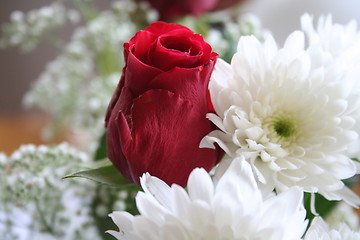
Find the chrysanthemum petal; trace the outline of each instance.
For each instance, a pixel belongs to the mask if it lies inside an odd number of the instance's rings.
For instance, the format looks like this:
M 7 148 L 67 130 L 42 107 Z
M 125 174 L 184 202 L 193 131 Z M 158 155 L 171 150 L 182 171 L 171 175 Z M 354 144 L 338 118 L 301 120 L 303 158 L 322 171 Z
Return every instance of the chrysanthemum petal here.
M 274 240 L 286 240 L 291 239 L 300 240 L 305 230 L 307 223 L 305 219 L 305 210 L 302 205 L 302 192 L 298 189 L 293 189 L 278 196 L 275 195 L 269 198 L 263 198 L 262 194 L 257 186 L 256 181 L 252 173 L 252 168 L 244 158 L 237 158 L 230 165 L 216 184 L 212 182 L 208 173 L 202 169 L 193 169 L 188 182 L 188 193 L 181 187 L 175 184 L 165 190 L 169 195 L 172 203 L 165 206 L 160 202 L 163 198 L 154 197 L 152 189 L 162 189 L 163 181 L 153 181 L 155 177 L 142 176 L 142 186 L 152 186 L 144 192 L 138 193 L 137 204 L 141 215 L 134 217 L 127 213 L 121 212 L 114 212 L 111 216 L 118 227 L 120 231 L 107 231 L 118 239 L 135 240 L 145 239 L 154 240 L 183 240 L 198 239 L 227 240 L 241 239 Z M 161 186 L 153 186 L 158 184 Z

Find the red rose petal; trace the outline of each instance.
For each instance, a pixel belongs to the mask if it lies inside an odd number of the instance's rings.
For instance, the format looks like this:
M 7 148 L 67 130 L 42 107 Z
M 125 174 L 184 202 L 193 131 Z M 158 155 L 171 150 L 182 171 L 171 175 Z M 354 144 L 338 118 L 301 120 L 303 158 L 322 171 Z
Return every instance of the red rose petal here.
M 163 34 L 168 33 L 175 30 L 180 29 L 184 29 L 192 33 L 192 31 L 188 28 L 182 25 L 173 23 L 168 23 L 160 21 L 159 21 L 152 23 L 152 24 L 144 29 L 144 31 L 147 31 L 152 33 L 157 36 L 159 36 Z
M 124 73 L 126 77 L 125 80 L 124 86 L 130 88 L 135 97 L 139 96 L 140 95 L 147 90 L 148 90 L 148 85 L 154 77 L 163 72 L 162 70 L 146 64 L 142 62 L 130 51 L 129 54 L 127 64 L 125 70 L 124 68 Z
M 149 85 L 149 89 L 166 89 L 170 91 L 178 94 L 183 97 L 183 98 L 192 102 L 195 104 L 207 104 L 206 98 L 208 87 L 208 80 L 212 72 L 213 67 L 215 63 L 214 61 L 210 61 L 208 65 L 195 68 L 188 69 L 182 68 L 175 68 L 170 71 L 161 73 L 154 78 Z M 203 111 L 209 111 L 205 106 Z
M 150 64 L 165 71 L 168 71 L 175 67 L 187 68 L 191 68 L 196 67 L 201 65 L 202 53 L 201 48 L 199 52 L 199 47 L 196 43 L 192 42 L 190 38 L 181 36 L 182 37 L 172 36 L 166 36 L 162 38 L 158 38 L 156 45 L 148 52 L 149 56 Z M 194 45 L 197 49 L 193 49 Z
M 156 40 L 158 36 L 155 34 L 151 32 L 147 31 L 138 31 L 134 37 L 127 43 L 124 44 L 125 52 L 130 51 L 141 61 L 145 62 L 143 61 L 146 59 L 149 48 Z M 126 55 L 125 61 L 127 61 L 127 57 Z
M 131 165 L 126 158 L 123 153 L 123 148 L 127 148 L 130 143 L 131 139 L 130 131 L 126 120 L 122 112 L 118 112 L 113 114 L 113 119 L 109 123 L 106 136 L 107 138 L 107 153 L 109 158 L 112 162 L 120 171 L 124 176 L 131 181 L 137 181 L 137 177 L 134 177 Z
M 131 147 L 127 148 L 123 148 L 125 157 L 131 166 L 134 176 L 140 177 L 144 172 L 148 172 L 152 175 L 160 178 L 169 184 L 176 183 L 185 186 L 188 176 L 192 170 L 197 167 L 202 167 L 209 171 L 214 165 L 217 159 L 217 152 L 210 149 L 203 149 L 199 148 L 199 144 L 202 138 L 212 130 L 211 123 L 206 119 L 205 114 L 200 117 L 198 107 L 191 104 L 177 95 L 165 90 L 150 90 L 134 101 L 132 112 L 133 125 Z M 139 179 L 132 179 L 139 184 Z

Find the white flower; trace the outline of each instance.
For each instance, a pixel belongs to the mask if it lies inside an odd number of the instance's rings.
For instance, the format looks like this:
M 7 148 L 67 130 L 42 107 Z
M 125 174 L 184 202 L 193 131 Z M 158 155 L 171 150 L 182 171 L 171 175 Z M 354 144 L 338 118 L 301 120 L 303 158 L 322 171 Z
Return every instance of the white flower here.
M 304 240 L 360 240 L 360 232 L 356 232 L 351 230 L 346 224 L 341 224 L 337 230 L 333 229 L 329 229 L 328 225 L 324 222 L 322 218 L 318 217 L 316 217 L 312 222 L 310 227 L 306 234 Z
M 330 68 L 333 66 L 344 69 L 351 84 L 359 91 L 360 87 L 360 83 L 359 79 L 360 73 L 360 31 L 357 30 L 357 22 L 354 20 L 350 21 L 348 24 L 344 25 L 333 23 L 331 15 L 321 16 L 318 21 L 316 28 L 313 25 L 313 19 L 309 14 L 304 14 L 301 19 L 302 28 L 306 34 L 309 44 L 309 52 L 313 57 L 315 66 L 319 62 L 326 65 Z M 360 139 L 349 148 L 349 155 L 352 157 L 360 158 Z M 359 122 L 360 118 L 360 108 L 354 116 Z M 356 129 L 357 133 L 360 133 L 360 124 L 356 124 Z M 324 59 L 318 60 L 318 56 L 324 56 Z
M 328 215 L 327 214 L 325 220 L 329 225 L 330 227 L 335 226 L 336 226 L 340 223 L 345 223 L 352 229 L 358 229 L 360 225 L 360 217 L 355 210 L 355 209 L 344 202 L 340 202 Z
M 133 216 L 126 212 L 114 212 L 110 215 L 120 231 L 107 231 L 118 239 L 127 240 L 135 239 L 162 240 L 193 240 L 218 239 L 227 240 L 238 239 L 236 240 L 255 239 L 260 240 L 301 239 L 307 225 L 305 218 L 306 213 L 302 204 L 302 191 L 298 188 L 293 188 L 286 192 L 264 199 L 251 172 L 251 167 L 242 157 L 234 161 L 223 176 L 215 186 L 207 172 L 203 169 L 194 169 L 190 175 L 188 182 L 188 193 L 181 187 L 175 184 L 170 187 L 161 180 L 148 174 L 142 175 L 141 182 L 144 192 L 139 192 L 136 198 L 136 204 L 141 215 Z
M 302 32 L 297 31 L 289 36 L 283 48 L 279 49 L 271 36 L 267 38 L 263 45 L 254 37 L 242 37 L 239 42 L 237 51 L 232 60 L 231 65 L 219 60 L 215 68 L 210 84 L 210 92 L 217 115 L 209 113 L 208 118 L 221 129 L 213 132 L 202 140 L 200 147 L 214 147 L 214 142 L 220 145 L 230 157 L 244 156 L 251 165 L 254 173 L 266 192 L 275 189 L 279 192 L 283 191 L 292 186 L 298 186 L 311 193 L 318 192 L 331 200 L 338 200 L 343 199 L 354 205 L 359 205 L 360 199 L 345 186 L 340 180 L 351 177 L 356 173 L 356 167 L 352 160 L 345 154 L 349 145 L 358 139 L 358 135 L 353 129 L 356 122 L 352 115 L 359 106 L 360 95 L 354 93 L 341 68 L 334 66 L 329 67 L 322 65 L 314 67 L 312 56 L 305 50 L 304 36 Z M 319 55 L 317 60 L 326 58 Z
M 53 1 L 50 5 L 44 6 L 38 9 L 34 9 L 26 13 L 19 11 L 14 11 L 10 17 L 11 22 L 4 25 L 3 28 L 3 36 L 0 42 L 2 47 L 18 47 L 23 51 L 28 52 L 32 50 L 43 41 L 46 41 L 45 35 L 50 33 L 51 31 L 59 28 L 68 23 L 76 24 L 80 19 L 80 15 L 75 9 L 68 9 L 59 1 Z
M 97 186 L 92 181 L 68 180 L 62 180 L 62 177 L 79 168 L 83 163 L 89 163 L 89 156 L 64 143 L 56 146 L 45 146 L 23 145 L 9 157 L 0 154 L 0 235 L 2 240 L 15 239 L 20 239 L 24 240 L 33 239 L 62 239 L 64 240 L 83 239 L 101 239 L 92 214 L 93 200 Z
M 360 34 L 357 30 L 357 23 L 354 19 L 345 25 L 333 23 L 331 15 L 321 16 L 318 21 L 316 28 L 313 25 L 313 19 L 309 14 L 304 14 L 301 18 L 301 25 L 303 30 L 306 34 L 308 38 L 310 47 L 319 48 L 330 53 L 333 58 L 340 57 L 346 55 L 350 51 L 357 50 L 358 57 L 360 57 L 359 53 Z M 352 64 L 357 63 L 352 61 L 351 61 Z

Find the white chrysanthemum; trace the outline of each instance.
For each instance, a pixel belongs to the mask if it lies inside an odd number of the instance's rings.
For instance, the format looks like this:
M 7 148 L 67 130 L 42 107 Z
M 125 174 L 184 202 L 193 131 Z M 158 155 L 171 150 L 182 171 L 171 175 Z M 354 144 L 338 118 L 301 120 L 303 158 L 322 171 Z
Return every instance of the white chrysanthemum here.
M 335 66 L 346 71 L 347 78 L 359 92 L 360 84 L 359 78 L 360 74 L 360 31 L 357 30 L 357 23 L 354 19 L 345 25 L 333 23 L 331 15 L 326 16 L 321 16 L 318 21 L 316 29 L 313 24 L 313 19 L 309 14 L 304 14 L 301 19 L 302 28 L 306 34 L 309 44 L 309 52 L 313 57 L 314 61 L 314 65 L 327 65 L 328 67 Z M 360 158 L 360 139 L 349 148 L 349 154 L 351 157 Z M 360 108 L 354 116 L 360 122 Z M 357 132 L 360 133 L 360 123 L 355 126 Z M 317 59 L 320 56 L 324 56 L 321 60 Z
M 210 239 L 214 240 L 251 239 L 263 240 L 300 239 L 305 230 L 307 223 L 305 219 L 306 213 L 302 204 L 302 191 L 298 188 L 293 188 L 288 191 L 271 197 L 264 200 L 252 174 L 250 165 L 242 158 L 238 158 L 232 163 L 215 187 L 207 171 L 200 169 L 193 170 L 188 181 L 188 193 L 181 187 L 175 184 L 170 187 L 161 180 L 148 174 L 143 175 L 140 182 L 145 192 L 139 192 L 136 198 L 137 207 L 141 215 L 133 216 L 126 212 L 113 212 L 110 216 L 121 231 L 107 231 L 118 239 L 127 240 L 135 239 L 162 240 L 189 240 Z
M 356 232 L 352 230 L 345 224 L 341 224 L 338 229 L 329 229 L 328 225 L 324 222 L 322 218 L 318 217 L 316 217 L 312 222 L 310 227 L 306 234 L 304 240 L 360 240 L 360 232 Z
M 357 60 L 359 60 L 360 54 L 360 32 L 357 31 L 357 23 L 354 19 L 345 25 L 333 23 L 331 15 L 325 16 L 321 16 L 318 21 L 316 28 L 313 25 L 313 19 L 309 14 L 304 14 L 301 18 L 301 25 L 308 38 L 310 48 L 317 48 L 327 52 L 334 58 L 340 58 L 342 61 L 344 57 L 357 56 Z M 350 64 L 359 64 L 352 59 L 348 59 Z
M 263 45 L 254 37 L 242 37 L 239 42 L 237 52 L 233 57 L 231 65 L 219 60 L 215 68 L 210 84 L 210 92 L 217 115 L 209 113 L 208 118 L 221 129 L 213 132 L 203 139 L 200 147 L 214 147 L 214 143 L 219 144 L 230 157 L 244 156 L 251 165 L 258 180 L 267 191 L 275 189 L 280 192 L 292 186 L 299 186 L 307 192 L 317 192 L 332 200 L 338 200 L 343 199 L 354 205 L 360 204 L 359 198 L 341 183 L 341 179 L 352 177 L 356 172 L 356 166 L 344 153 L 350 144 L 357 140 L 358 135 L 353 129 L 356 121 L 352 116 L 353 112 L 359 108 L 360 95 L 355 95 L 343 72 L 335 66 L 328 67 L 324 66 L 314 67 L 312 58 L 305 49 L 303 32 L 295 32 L 288 37 L 283 48 L 278 49 L 272 37 L 268 37 Z

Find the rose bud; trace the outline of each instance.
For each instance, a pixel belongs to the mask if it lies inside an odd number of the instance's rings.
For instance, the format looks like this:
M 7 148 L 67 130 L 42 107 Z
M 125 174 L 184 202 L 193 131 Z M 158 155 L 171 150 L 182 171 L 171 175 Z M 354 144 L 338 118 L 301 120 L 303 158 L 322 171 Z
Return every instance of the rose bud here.
M 210 171 L 220 159 L 222 155 L 221 150 L 213 149 L 199 148 L 199 144 L 202 138 L 215 128 L 205 116 L 209 112 L 208 91 L 208 84 L 217 56 L 212 50 L 210 45 L 204 41 L 202 36 L 181 25 L 161 22 L 155 22 L 142 31 L 138 32 L 129 42 L 124 44 L 125 65 L 121 79 L 109 105 L 106 118 L 107 136 L 107 150 L 108 156 L 113 163 L 126 178 L 135 183 L 139 184 L 139 177 L 146 172 L 161 179 L 169 184 L 176 183 L 185 187 L 190 172 L 196 167 L 200 167 Z

